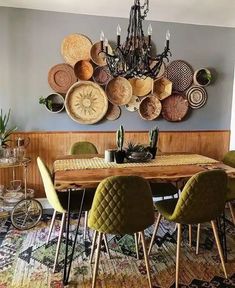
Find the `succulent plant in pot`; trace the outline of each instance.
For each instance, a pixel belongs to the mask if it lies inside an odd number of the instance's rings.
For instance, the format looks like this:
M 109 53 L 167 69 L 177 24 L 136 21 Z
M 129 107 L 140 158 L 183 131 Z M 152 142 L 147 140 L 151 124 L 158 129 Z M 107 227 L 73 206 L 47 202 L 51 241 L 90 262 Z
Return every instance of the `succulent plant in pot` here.
M 155 128 L 150 130 L 149 133 L 149 146 L 147 147 L 148 151 L 152 154 L 152 159 L 154 159 L 156 155 L 157 150 L 157 146 L 159 133 L 159 128 L 156 126 Z
M 47 110 L 53 113 L 57 113 L 62 111 L 64 108 L 64 100 L 63 96 L 57 93 L 52 93 L 54 94 L 51 94 L 46 97 L 40 97 L 39 100 L 39 104 L 46 105 L 44 106 L 48 109 Z
M 5 147 L 9 145 L 7 145 L 10 140 L 9 138 L 12 133 L 18 128 L 16 127 L 15 127 L 8 129 L 7 127 L 9 122 L 11 110 L 9 108 L 8 113 L 3 113 L 2 109 L 1 108 L 0 119 L 0 147 L 4 148 Z
M 119 129 L 116 132 L 116 140 L 117 148 L 118 148 L 116 152 L 115 153 L 115 159 L 116 163 L 123 163 L 124 161 L 125 155 L 125 151 L 123 150 L 124 138 L 124 129 L 122 125 L 121 125 Z

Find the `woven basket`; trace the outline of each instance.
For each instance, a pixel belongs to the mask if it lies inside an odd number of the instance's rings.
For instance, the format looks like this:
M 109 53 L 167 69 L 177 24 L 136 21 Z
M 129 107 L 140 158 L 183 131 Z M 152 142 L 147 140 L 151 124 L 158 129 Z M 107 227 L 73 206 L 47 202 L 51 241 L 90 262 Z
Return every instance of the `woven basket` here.
M 67 93 L 65 99 L 65 104 L 66 110 L 69 116 L 75 121 L 81 124 L 92 124 L 96 123 L 102 119 L 105 115 L 107 111 L 108 107 L 108 100 L 106 95 L 103 89 L 97 84 L 90 81 L 79 81 L 72 86 Z

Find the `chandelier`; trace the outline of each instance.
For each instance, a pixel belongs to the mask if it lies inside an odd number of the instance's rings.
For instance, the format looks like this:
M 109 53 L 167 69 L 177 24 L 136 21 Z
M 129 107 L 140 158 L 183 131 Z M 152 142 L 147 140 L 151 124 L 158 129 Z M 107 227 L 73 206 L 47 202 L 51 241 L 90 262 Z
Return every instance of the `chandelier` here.
M 150 77 L 154 79 L 158 74 L 165 59 L 169 62 L 168 56 L 171 56 L 169 45 L 170 34 L 168 29 L 166 36 L 166 42 L 164 50 L 161 54 L 153 55 L 151 42 L 152 30 L 151 24 L 150 23 L 147 30 L 148 38 L 144 35 L 142 23 L 146 17 L 149 10 L 149 0 L 145 0 L 144 4 L 140 6 L 140 0 L 134 0 L 134 4 L 131 8 L 128 28 L 125 42 L 121 45 L 121 28 L 119 24 L 117 27 L 117 42 L 116 47 L 111 53 L 109 50 L 109 46 L 107 38 L 106 39 L 102 30 L 100 35 L 101 51 L 106 59 L 107 65 L 113 77 L 121 76 L 127 78 L 137 77 L 142 78 Z

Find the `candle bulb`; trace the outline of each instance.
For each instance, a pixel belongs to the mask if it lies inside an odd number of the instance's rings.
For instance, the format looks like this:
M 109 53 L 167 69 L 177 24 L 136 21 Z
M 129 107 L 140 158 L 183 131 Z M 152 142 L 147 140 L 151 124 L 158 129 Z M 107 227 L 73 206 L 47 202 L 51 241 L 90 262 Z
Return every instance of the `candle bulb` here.
M 106 37 L 104 43 L 105 48 L 105 52 L 108 53 L 108 39 Z
M 100 37 L 101 51 L 105 50 L 104 49 L 104 32 L 102 31 L 101 30 Z
M 148 38 L 148 46 L 151 46 L 151 42 L 152 28 L 151 24 L 150 23 L 147 30 Z
M 166 48 L 169 49 L 169 46 L 170 34 L 169 30 L 167 30 L 166 35 Z
M 120 40 L 121 28 L 119 24 L 117 26 L 117 45 L 119 48 L 120 44 Z

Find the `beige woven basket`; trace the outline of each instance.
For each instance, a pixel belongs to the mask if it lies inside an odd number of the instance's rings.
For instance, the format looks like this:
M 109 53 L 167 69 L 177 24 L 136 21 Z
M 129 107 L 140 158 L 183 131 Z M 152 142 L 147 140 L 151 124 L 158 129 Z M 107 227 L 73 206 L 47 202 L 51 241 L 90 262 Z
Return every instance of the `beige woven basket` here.
M 92 45 L 92 43 L 90 39 L 84 35 L 80 34 L 70 34 L 64 38 L 61 44 L 61 53 L 66 63 L 67 63 L 73 66 L 79 61 L 82 60 L 90 60 L 90 52 Z
M 105 115 L 107 111 L 108 107 L 108 100 L 106 94 L 102 88 L 97 84 L 90 81 L 79 81 L 72 86 L 67 93 L 65 99 L 65 107 L 68 114 L 73 120 L 81 124 L 92 124 L 96 123 L 102 119 Z

